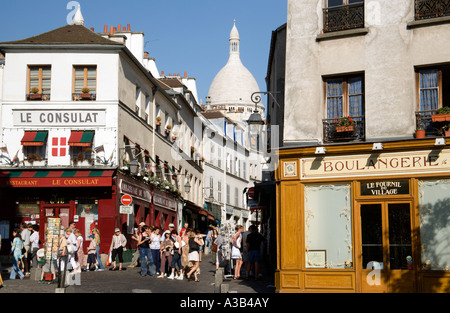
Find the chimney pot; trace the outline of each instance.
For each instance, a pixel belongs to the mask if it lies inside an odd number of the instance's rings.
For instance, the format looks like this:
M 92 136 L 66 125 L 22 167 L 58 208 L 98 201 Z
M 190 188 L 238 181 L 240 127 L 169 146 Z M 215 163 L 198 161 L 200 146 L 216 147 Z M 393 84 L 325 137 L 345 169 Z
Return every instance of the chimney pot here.
M 104 26 L 104 33 L 107 33 L 108 31 L 108 27 L 106 23 Z
M 127 24 L 127 31 L 131 31 L 130 24 Z
M 124 25 L 123 27 L 123 32 L 127 31 L 126 30 L 126 27 Z
M 164 71 L 161 71 L 161 76 L 164 76 Z
M 90 30 L 94 32 L 94 27 L 91 27 Z
M 184 77 L 187 77 L 187 71 L 184 72 Z
M 118 24 L 118 27 L 117 29 L 120 33 L 121 29 L 121 24 Z
M 110 28 L 110 33 L 108 34 L 113 35 L 114 33 L 114 28 L 112 25 Z

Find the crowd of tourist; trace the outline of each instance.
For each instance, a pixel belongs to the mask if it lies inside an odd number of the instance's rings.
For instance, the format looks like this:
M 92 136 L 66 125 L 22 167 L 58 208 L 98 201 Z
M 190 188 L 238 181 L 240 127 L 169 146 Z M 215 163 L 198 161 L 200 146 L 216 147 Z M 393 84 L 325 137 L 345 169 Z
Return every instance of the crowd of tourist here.
M 199 282 L 200 264 L 205 249 L 213 253 L 213 261 L 218 269 L 225 262 L 231 261 L 233 279 L 240 279 L 242 265 L 246 264 L 246 274 L 245 279 L 249 279 L 249 274 L 253 272 L 257 280 L 259 276 L 260 248 L 265 239 L 257 230 L 255 225 L 250 226 L 249 231 L 245 233 L 243 226 L 237 225 L 234 233 L 230 238 L 226 238 L 218 232 L 217 228 L 209 227 L 206 234 L 201 234 L 200 231 L 189 228 L 187 222 L 181 231 L 177 232 L 173 224 L 169 224 L 167 230 L 163 231 L 159 228 L 141 223 L 131 237 L 136 243 L 137 248 L 132 258 L 129 268 L 140 267 L 139 273 L 142 277 L 149 276 L 154 276 L 160 279 L 182 280 L 186 279 Z M 83 271 L 103 271 L 104 267 L 100 257 L 100 246 L 101 236 L 98 228 L 91 229 L 88 237 L 87 250 L 87 257 L 84 252 L 84 237 L 73 221 L 68 227 L 60 231 L 58 260 L 49 262 L 44 259 L 44 249 L 40 249 L 39 232 L 39 225 L 22 224 L 20 228 L 13 231 L 13 240 L 11 244 L 12 266 L 10 279 L 30 277 L 30 268 L 42 268 L 41 282 L 55 281 L 58 270 L 68 270 L 73 273 L 79 273 Z M 111 271 L 123 271 L 123 254 L 127 244 L 127 239 L 117 227 L 112 237 L 107 265 Z M 223 252 L 223 244 L 229 244 L 231 249 L 231 260 L 226 258 Z M 4 284 L 0 277 L 0 287 Z M 52 275 L 49 279 L 45 274 Z

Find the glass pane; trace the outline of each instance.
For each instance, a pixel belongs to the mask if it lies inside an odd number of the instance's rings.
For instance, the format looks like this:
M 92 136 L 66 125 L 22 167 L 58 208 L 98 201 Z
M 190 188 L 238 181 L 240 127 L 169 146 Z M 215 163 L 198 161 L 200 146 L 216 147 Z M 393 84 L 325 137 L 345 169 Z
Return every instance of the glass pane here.
M 328 7 L 332 7 L 341 5 L 343 4 L 343 0 L 328 0 Z
M 420 229 L 421 263 L 423 268 L 434 270 L 449 270 L 450 262 L 450 179 L 443 179 L 441 180 L 429 180 L 419 181 L 419 205 Z
M 362 243 L 362 265 L 365 270 L 369 266 L 369 270 L 375 266 L 368 263 L 372 262 L 377 262 L 381 264 L 379 268 L 383 268 L 383 250 L 382 227 L 382 211 L 381 204 L 372 204 L 368 205 L 361 205 L 361 221 Z
M 412 260 L 411 237 L 410 210 L 410 204 L 388 204 L 388 211 L 389 235 L 389 257 L 390 269 L 412 269 Z
M 349 184 L 335 184 L 333 185 L 315 185 L 305 186 L 305 255 L 307 268 L 353 268 L 352 232 L 351 195 L 351 189 Z

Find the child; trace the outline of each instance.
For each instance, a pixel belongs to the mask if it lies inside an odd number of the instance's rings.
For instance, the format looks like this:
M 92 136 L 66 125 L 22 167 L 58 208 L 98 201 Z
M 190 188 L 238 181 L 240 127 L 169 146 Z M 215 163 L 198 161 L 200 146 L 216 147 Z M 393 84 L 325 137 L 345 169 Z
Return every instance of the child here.
M 95 271 L 99 270 L 98 269 L 97 263 L 96 260 L 96 252 L 97 246 L 94 235 L 90 235 L 89 237 L 90 241 L 90 244 L 87 250 L 88 250 L 88 254 L 86 271 L 89 271 L 93 263 L 95 266 Z
M 41 279 L 38 283 L 47 283 L 56 282 L 56 270 L 55 261 L 53 260 L 45 260 L 44 255 L 44 249 L 39 249 L 36 254 L 38 261 L 39 264 L 44 264 L 42 268 Z M 46 273 L 47 274 L 51 273 L 52 277 L 51 281 L 46 281 L 44 278 Z

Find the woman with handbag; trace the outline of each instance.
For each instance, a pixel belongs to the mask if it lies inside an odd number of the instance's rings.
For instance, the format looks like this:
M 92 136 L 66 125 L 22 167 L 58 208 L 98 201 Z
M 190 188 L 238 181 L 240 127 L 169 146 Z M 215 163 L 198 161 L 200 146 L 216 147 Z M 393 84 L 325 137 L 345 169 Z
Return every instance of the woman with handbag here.
M 198 276 L 197 275 L 197 271 L 199 268 L 199 263 L 200 261 L 199 256 L 200 246 L 203 246 L 203 241 L 200 236 L 197 236 L 194 232 L 190 232 L 189 235 L 189 260 L 193 265 L 192 269 L 188 272 L 186 276 L 189 281 L 191 275 L 194 274 L 195 282 L 199 282 Z

